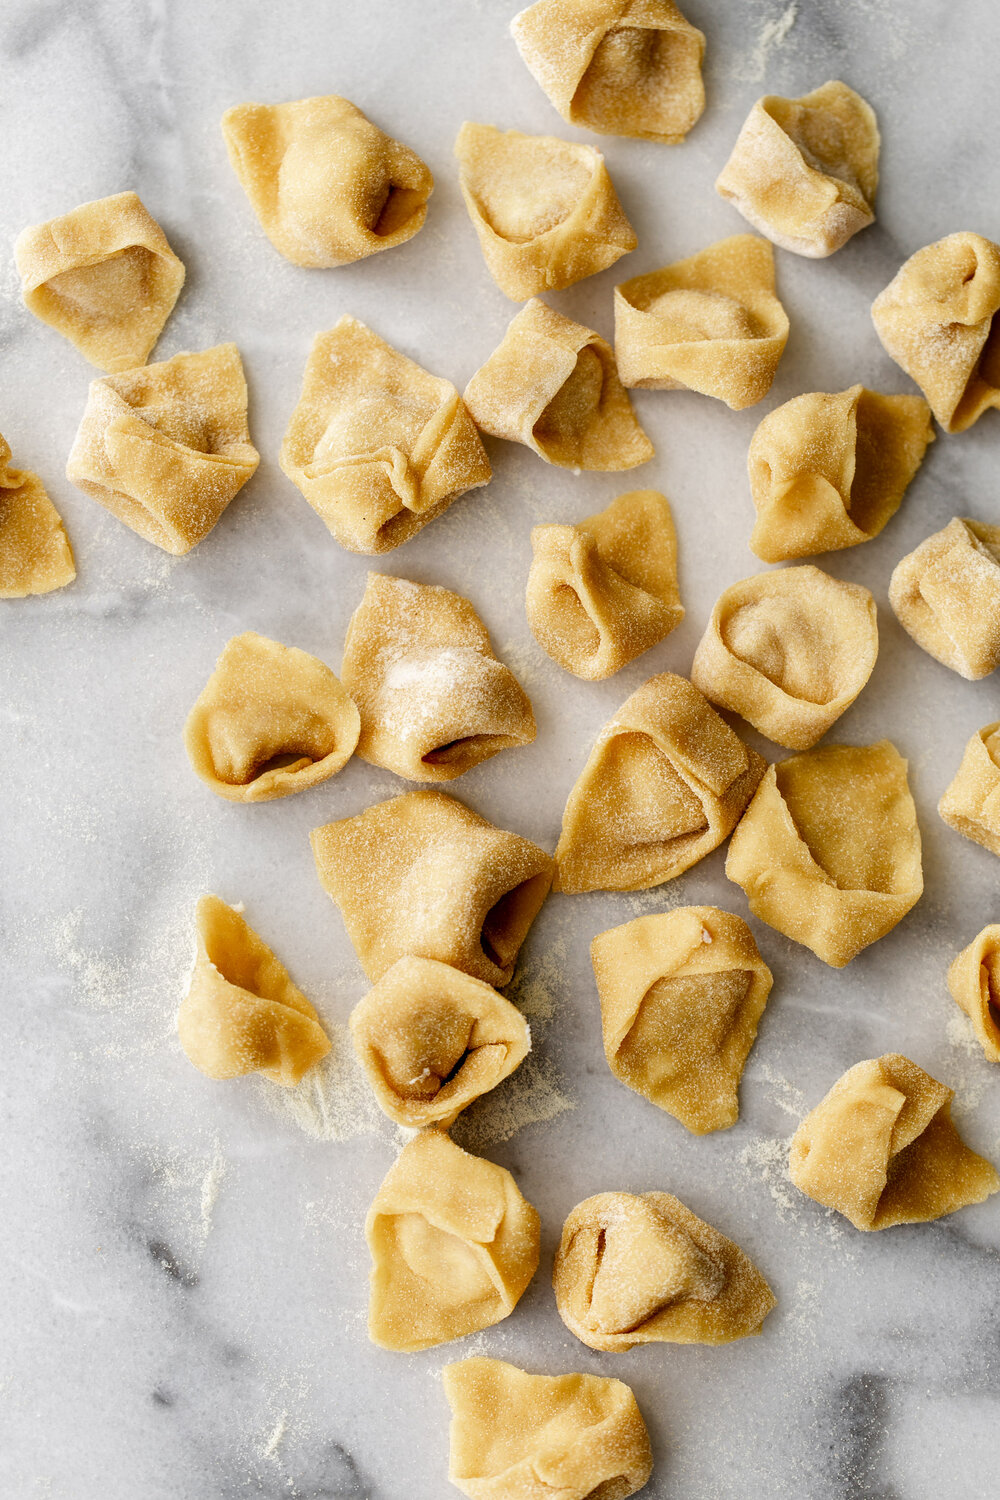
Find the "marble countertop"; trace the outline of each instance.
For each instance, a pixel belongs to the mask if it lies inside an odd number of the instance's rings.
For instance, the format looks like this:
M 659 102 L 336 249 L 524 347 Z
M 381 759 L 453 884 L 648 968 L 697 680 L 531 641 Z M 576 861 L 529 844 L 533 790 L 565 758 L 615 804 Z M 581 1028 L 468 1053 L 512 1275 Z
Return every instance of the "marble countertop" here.
M 179 730 L 224 641 L 251 627 L 338 664 L 346 624 L 362 592 L 368 560 L 342 552 L 276 463 L 311 337 L 348 311 L 459 388 L 497 342 L 514 310 L 488 277 L 458 192 L 451 143 L 464 118 L 571 136 L 526 71 L 506 31 L 516 0 L 297 0 L 207 5 L 191 0 L 9 0 L 0 10 L 5 132 L 0 222 L 0 425 L 19 463 L 41 473 L 71 532 L 80 577 L 60 594 L 0 605 L 5 967 L 0 1340 L 0 1493 L 9 1500 L 441 1499 L 449 1490 L 442 1364 L 473 1351 L 498 1355 L 536 1371 L 613 1372 L 633 1385 L 655 1444 L 650 1500 L 975 1500 L 996 1490 L 1000 1197 L 935 1224 L 864 1237 L 796 1192 L 785 1175 L 786 1143 L 800 1117 L 854 1061 L 898 1048 L 957 1089 L 956 1116 L 971 1145 L 1000 1160 L 1000 1073 L 984 1060 L 944 986 L 947 963 L 997 911 L 997 862 L 941 824 L 934 809 L 971 732 L 999 716 L 997 679 L 966 683 L 915 648 L 887 608 L 886 585 L 895 561 L 957 512 L 997 522 L 998 415 L 935 443 L 898 516 L 874 543 L 822 559 L 828 571 L 874 590 L 882 642 L 874 678 L 834 736 L 858 743 L 889 735 L 909 759 L 925 846 L 926 895 L 908 920 L 839 973 L 761 924 L 751 924 L 777 981 L 743 1081 L 740 1122 L 701 1140 L 616 1082 L 605 1065 L 588 946 L 593 934 L 638 914 L 701 901 L 747 912 L 718 852 L 671 885 L 637 896 L 551 897 L 532 930 L 511 995 L 530 1013 L 537 1048 L 518 1076 L 468 1113 L 457 1138 L 510 1168 L 543 1219 L 543 1264 L 514 1316 L 483 1335 L 414 1356 L 387 1354 L 367 1342 L 364 1213 L 399 1144 L 354 1073 L 342 1026 L 366 985 L 340 921 L 314 876 L 307 832 L 405 787 L 356 759 L 329 783 L 293 799 L 246 809 L 216 800 L 188 769 Z M 991 148 L 1000 21 L 985 0 L 952 9 L 932 0 L 685 0 L 684 11 L 708 33 L 708 111 L 681 148 L 599 140 L 640 244 L 628 261 L 551 299 L 554 305 L 611 336 L 611 285 L 746 227 L 711 187 L 751 103 L 764 89 L 794 95 L 841 76 L 875 105 L 884 137 L 878 223 L 825 263 L 778 253 L 778 282 L 793 330 L 771 394 L 739 415 L 697 395 L 638 392 L 635 401 L 658 454 L 636 477 L 559 472 L 515 445 L 490 444 L 496 477 L 376 567 L 469 596 L 533 699 L 538 741 L 477 768 L 452 789 L 487 817 L 553 848 L 565 797 L 599 726 L 652 671 L 685 670 L 720 588 L 754 571 L 745 448 L 764 411 L 804 390 L 912 389 L 879 346 L 867 308 L 907 254 L 956 228 L 1000 238 L 1000 156 Z M 188 281 L 156 356 L 235 339 L 247 366 L 260 469 L 207 540 L 182 560 L 158 552 L 69 485 L 62 474 L 92 373 L 72 348 L 22 309 L 9 243 L 22 227 L 127 187 L 138 191 L 187 265 Z M 603 1356 L 577 1343 L 558 1318 L 548 1278 L 563 1216 L 584 1195 L 611 1188 L 667 1188 L 748 1250 L 780 1298 L 761 1338 L 719 1349 L 663 1345 Z M 232 103 L 342 92 L 424 156 L 438 181 L 424 230 L 406 246 L 338 271 L 303 271 L 283 261 L 262 235 L 226 160 L 218 119 Z M 610 681 L 590 686 L 564 675 L 532 642 L 522 609 L 531 524 L 586 516 L 635 483 L 663 488 L 675 507 L 687 620 L 670 638 Z M 292 1099 L 253 1079 L 213 1085 L 184 1059 L 172 1023 L 191 953 L 193 902 L 206 888 L 238 903 L 317 1005 L 336 1038 L 330 1067 Z

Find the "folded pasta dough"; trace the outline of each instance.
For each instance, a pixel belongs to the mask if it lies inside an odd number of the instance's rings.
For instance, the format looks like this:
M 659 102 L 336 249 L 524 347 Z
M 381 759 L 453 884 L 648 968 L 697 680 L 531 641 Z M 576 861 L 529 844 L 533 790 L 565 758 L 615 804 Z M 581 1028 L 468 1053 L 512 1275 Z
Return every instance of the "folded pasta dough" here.
M 556 889 L 566 892 L 646 889 L 674 878 L 720 845 L 735 826 L 765 771 L 765 761 L 736 736 L 689 681 L 665 672 L 650 679 L 631 696 L 604 727 L 567 801 L 556 857 Z
M 691 681 L 712 702 L 738 714 L 778 744 L 799 750 L 811 748 L 856 699 L 872 673 L 879 648 L 874 598 L 865 587 L 838 580 L 809 564 L 760 574 L 729 586 L 718 599 L 692 663 Z
M 49 592 L 69 584 L 76 576 L 73 554 L 62 520 L 38 475 L 31 471 L 15 469 L 11 464 L 12 451 L 0 433 L 0 598 L 17 598 Z
M 745 890 L 752 913 L 780 932 L 807 947 L 831 967 L 842 968 L 862 949 L 889 933 L 918 901 L 923 889 L 920 836 L 907 779 L 907 763 L 889 741 L 864 746 L 829 745 L 808 751 L 769 767 L 730 843 L 725 874 Z
M 689 23 L 671 0 L 539 0 L 516 16 L 510 28 L 523 61 L 560 114 L 570 123 L 600 133 L 634 137 L 670 144 L 681 142 L 703 112 L 705 99 L 701 68 L 705 47 L 705 35 Z
M 955 1093 L 901 1054 L 887 1054 L 852 1066 L 800 1125 L 791 1143 L 789 1170 L 796 1187 L 819 1203 L 844 1214 L 859 1231 L 879 1230 L 899 1224 L 930 1221 L 970 1204 L 982 1202 L 1000 1188 L 1000 1179 L 991 1165 L 964 1144 L 951 1118 L 950 1107 Z
M 889 602 L 905 630 L 924 651 L 968 680 L 977 680 L 992 673 L 1000 662 L 1000 527 L 958 516 L 901 560 L 890 577 Z
M 494 436 L 523 443 L 548 462 L 563 467 L 595 471 L 620 471 L 635 467 L 653 457 L 653 447 L 640 425 L 619 377 L 611 347 L 596 332 L 570 320 L 534 298 L 513 319 L 500 345 L 470 380 L 464 398 L 479 427 Z
M 144 363 L 159 336 L 183 286 L 186 268 L 170 248 L 163 231 L 133 191 L 83 204 L 67 214 L 23 230 L 13 247 L 25 305 L 34 315 L 67 338 L 90 363 L 107 372 L 124 371 Z
M 756 429 L 749 448 L 748 469 L 756 518 L 750 548 L 763 561 L 774 562 L 855 546 L 878 535 L 897 510 L 934 436 L 928 404 L 920 397 L 880 394 L 858 384 L 838 394 L 810 393 L 793 398 L 767 415 Z
M 254 473 L 260 461 L 247 427 L 247 387 L 238 348 L 229 342 L 198 353 L 181 353 L 166 361 L 93 381 L 67 466 L 67 478 L 140 535 L 173 555 L 184 555 L 211 531 L 232 499 Z
M 356 706 L 330 669 L 315 657 L 295 647 L 288 647 L 251 631 L 232 638 L 225 647 L 212 674 L 190 712 L 184 728 L 184 744 L 194 771 L 217 795 L 234 802 L 261 802 L 287 796 L 327 780 L 347 763 L 359 738 L 360 720 Z
M 957 955 L 948 970 L 948 985 L 953 998 L 970 1019 L 975 1034 L 988 1060 L 1000 1063 L 1000 923 L 986 926 L 968 946 Z
M 554 1263 L 553 1281 L 559 1313 L 567 1327 L 582 1341 L 596 1350 L 626 1351 L 640 1344 L 659 1342 L 717 1345 L 760 1333 L 763 1321 L 777 1302 L 760 1272 L 734 1242 L 700 1219 L 669 1193 L 655 1191 L 637 1195 L 625 1192 L 600 1193 L 577 1205 L 565 1222 Z
M 427 782 L 451 780 L 505 749 L 527 744 L 535 739 L 536 728 L 530 702 L 511 672 L 492 652 L 488 632 L 469 601 L 445 588 L 370 572 L 365 593 L 349 624 L 341 672 L 342 682 L 360 711 L 361 731 L 356 752 L 365 760 L 411 780 Z
M 456 389 L 449 381 L 434 376 L 394 349 L 356 319 L 344 315 L 331 331 L 316 336 L 307 362 L 301 396 L 284 437 L 279 463 L 341 545 L 353 552 L 378 554 L 399 546 L 446 509 L 460 494 L 488 483 L 492 472 L 475 425 Z
M 409 1352 L 442 1344 L 498 1323 L 512 1312 L 536 1271 L 539 1257 L 539 1216 L 505 1168 L 462 1151 L 442 1130 L 423 1130 L 402 1151 L 382 1183 L 367 1215 L 365 1230 L 372 1261 L 368 1327 L 371 1341 L 387 1349 Z
M 692 906 L 642 917 L 597 935 L 591 945 L 591 956 L 601 1007 L 604 1050 L 610 1069 L 622 1082 L 670 1114 L 696 1135 L 727 1128 L 737 1121 L 739 1081 L 772 985 L 772 977 L 744 920 L 716 907 Z
M 939 802 L 938 810 L 945 824 L 1000 857 L 1000 721 L 995 721 L 978 732 L 968 742 L 958 771 Z
M 774 258 L 770 244 L 757 236 L 742 234 L 720 241 L 686 259 L 622 283 L 615 288 L 615 352 L 623 385 L 663 390 L 688 389 L 721 399 L 732 409 L 740 410 L 761 400 L 769 390 L 788 337 L 789 321 L 775 293 Z
M 359 815 L 314 829 L 311 839 L 319 880 L 340 910 L 349 935 L 368 978 L 376 980 L 401 957 L 409 954 L 439 960 L 498 988 L 510 982 L 519 949 L 550 888 L 554 862 L 541 848 L 519 836 L 495 827 L 455 799 L 435 790 L 420 790 L 374 805 Z
M 684 619 L 677 579 L 677 540 L 668 500 L 655 490 L 639 490 L 620 495 L 604 510 L 574 525 L 541 525 L 531 529 L 533 560 L 527 583 L 526 604 L 528 624 L 537 642 L 558 664 L 582 679 L 595 681 L 609 676 L 667 636 Z
M 988 409 L 1000 405 L 1000 326 L 993 323 L 1000 306 L 1000 246 L 977 234 L 959 231 L 917 251 L 903 265 L 891 283 L 879 294 L 872 306 L 873 323 L 886 352 L 908 373 L 924 393 L 938 421 L 949 432 L 964 432 Z
M 177 1018 L 180 1041 L 190 1061 L 210 1079 L 227 1079 L 256 1072 L 283 1086 L 292 1087 L 330 1050 L 330 1042 L 312 1005 L 293 982 L 284 966 L 238 912 L 214 895 L 204 895 L 198 902 L 196 917 L 197 948 L 194 966 Z
M 875 112 L 860 95 L 840 81 L 830 81 L 798 99 L 766 94 L 754 104 L 716 184 L 716 189 L 752 225 L 781 248 L 812 258 L 826 258 L 874 220 L 880 140 Z
M 342 266 L 409 240 L 422 227 L 434 182 L 427 165 L 408 147 L 384 133 L 347 99 L 337 96 L 318 96 L 272 106 L 248 103 L 230 108 L 222 118 L 222 129 L 232 166 L 269 240 L 283 256 L 297 265 L 314 268 Z
M 624 1500 L 644 1487 L 653 1471 L 649 1436 L 631 1389 L 617 1379 L 586 1374 L 533 1375 L 501 1360 L 478 1356 L 444 1366 L 442 1380 L 451 1411 L 449 1480 L 471 1500 Z

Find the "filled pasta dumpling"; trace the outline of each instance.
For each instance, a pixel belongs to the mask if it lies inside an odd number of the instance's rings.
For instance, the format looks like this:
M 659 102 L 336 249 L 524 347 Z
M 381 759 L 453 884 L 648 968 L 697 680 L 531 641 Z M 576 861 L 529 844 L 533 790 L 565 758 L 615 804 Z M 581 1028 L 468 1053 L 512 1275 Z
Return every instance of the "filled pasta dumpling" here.
M 12 453 L 9 445 L 0 433 L 0 598 L 17 598 L 50 592 L 71 583 L 76 576 L 73 554 L 63 523 L 39 476 L 31 471 L 15 469 L 11 464 Z
M 973 941 L 957 956 L 949 967 L 947 979 L 952 997 L 969 1018 L 975 1035 L 988 1059 L 1000 1063 L 1000 924 L 992 923 L 983 928 Z
M 929 537 L 897 564 L 889 583 L 889 599 L 897 618 L 919 647 L 967 680 L 977 680 L 992 673 L 1000 663 L 1000 527 L 972 519 L 955 517 L 945 528 Z
M 947 825 L 1000 857 L 1000 721 L 995 721 L 976 733 L 968 742 L 958 771 L 939 802 L 939 814 Z

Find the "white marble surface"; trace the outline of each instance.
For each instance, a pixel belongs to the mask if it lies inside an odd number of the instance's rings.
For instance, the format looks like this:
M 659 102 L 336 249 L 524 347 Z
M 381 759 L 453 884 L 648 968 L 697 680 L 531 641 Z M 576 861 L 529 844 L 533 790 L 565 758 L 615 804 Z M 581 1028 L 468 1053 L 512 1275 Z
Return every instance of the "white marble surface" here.
M 236 339 L 246 360 L 260 470 L 209 538 L 184 560 L 160 554 L 67 484 L 62 471 L 92 373 L 72 348 L 22 310 L 9 248 L 0 251 L 0 424 L 19 462 L 40 471 L 66 520 L 80 567 L 77 584 L 51 597 L 0 605 L 3 825 L 3 1150 L 0 1154 L 0 1493 L 9 1500 L 211 1500 L 236 1496 L 435 1500 L 450 1492 L 441 1365 L 475 1349 L 536 1369 L 612 1372 L 633 1383 L 654 1439 L 656 1500 L 973 1500 L 995 1492 L 1000 1198 L 934 1225 L 864 1237 L 797 1194 L 783 1172 L 786 1137 L 842 1070 L 860 1058 L 899 1048 L 958 1089 L 957 1116 L 972 1145 L 1000 1159 L 1000 1074 L 978 1055 L 944 986 L 946 963 L 997 911 L 997 862 L 941 825 L 934 808 L 970 733 L 999 714 L 996 678 L 969 685 L 918 651 L 887 609 L 886 582 L 897 559 L 957 512 L 997 521 L 998 415 L 934 446 L 899 515 L 876 542 L 823 560 L 833 575 L 867 583 L 878 600 L 882 651 L 870 685 L 836 731 L 850 742 L 891 736 L 909 758 L 925 844 L 926 896 L 894 933 L 838 974 L 759 923 L 754 930 L 777 979 L 731 1131 L 699 1140 L 613 1080 L 603 1060 L 587 946 L 592 934 L 638 913 L 701 900 L 747 910 L 718 853 L 660 892 L 550 899 L 530 936 L 513 994 L 532 1012 L 538 1052 L 526 1073 L 475 1111 L 463 1137 L 511 1169 L 543 1218 L 543 1265 L 513 1317 L 478 1338 L 411 1357 L 380 1352 L 366 1341 L 364 1212 L 398 1145 L 343 1063 L 329 1071 L 321 1139 L 274 1110 L 277 1092 L 250 1080 L 213 1085 L 186 1063 L 173 1030 L 196 896 L 206 887 L 238 902 L 336 1027 L 366 987 L 337 915 L 315 880 L 306 833 L 403 787 L 360 762 L 312 793 L 251 809 L 217 802 L 188 769 L 181 722 L 226 638 L 251 627 L 337 662 L 368 563 L 339 549 L 275 462 L 311 336 L 347 310 L 460 387 L 495 344 L 513 311 L 486 274 L 457 189 L 450 146 L 463 118 L 570 135 L 523 67 L 506 33 L 515 0 L 205 1 L 8 0 L 0 9 L 4 131 L 0 239 L 87 199 L 135 187 L 186 262 L 189 279 L 157 354 Z M 522 613 L 531 524 L 589 514 L 634 480 L 561 473 L 514 446 L 492 444 L 496 478 L 378 567 L 455 588 L 472 599 L 536 704 L 538 742 L 482 766 L 452 788 L 484 815 L 553 847 L 564 797 L 601 722 L 653 670 L 685 670 L 717 592 L 760 566 L 747 549 L 746 443 L 763 412 L 804 389 L 911 389 L 875 339 L 868 304 L 911 250 L 959 227 L 1000 238 L 1000 162 L 992 141 L 1000 21 L 988 0 L 799 0 L 688 0 L 686 12 L 708 32 L 708 111 L 683 148 L 600 141 L 641 245 L 622 265 L 551 300 L 610 336 L 612 283 L 744 228 L 711 187 L 751 101 L 765 88 L 794 95 L 841 76 L 873 101 L 884 132 L 878 223 L 826 263 L 778 254 L 778 278 L 793 330 L 773 391 L 760 407 L 737 415 L 698 395 L 639 393 L 636 405 L 659 451 L 633 482 L 662 487 L 675 504 L 687 621 L 664 643 L 611 681 L 590 687 L 563 674 L 533 644 Z M 578 1344 L 558 1320 L 548 1279 L 563 1215 L 589 1192 L 665 1187 L 742 1243 L 780 1297 L 762 1338 L 722 1349 L 656 1347 L 603 1357 Z M 303 271 L 281 261 L 260 232 L 227 163 L 217 121 L 229 104 L 342 91 L 419 151 L 438 178 L 425 229 L 409 245 L 337 272 Z M 520 1116 L 571 1106 L 508 1137 L 513 1099 Z

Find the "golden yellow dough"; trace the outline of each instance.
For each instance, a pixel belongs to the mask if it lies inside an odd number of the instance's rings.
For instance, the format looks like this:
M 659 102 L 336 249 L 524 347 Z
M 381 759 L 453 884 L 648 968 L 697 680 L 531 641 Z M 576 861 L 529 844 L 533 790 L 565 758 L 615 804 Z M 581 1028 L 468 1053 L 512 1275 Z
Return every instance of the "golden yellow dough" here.
M 725 589 L 716 604 L 692 663 L 691 681 L 710 701 L 739 714 L 776 743 L 798 751 L 812 747 L 854 701 L 872 674 L 878 651 L 876 609 L 872 594 L 863 586 L 837 580 L 810 564 L 755 575 Z
M 618 496 L 604 510 L 574 525 L 540 525 L 531 530 L 533 560 L 527 583 L 526 604 L 528 624 L 537 642 L 557 663 L 580 678 L 591 681 L 606 678 L 667 636 L 684 618 L 677 581 L 677 539 L 668 500 L 656 490 L 638 490 Z
M 706 37 L 686 20 L 672 0 L 540 0 L 513 18 L 511 31 L 523 60 L 556 109 L 569 123 L 600 133 L 639 138 L 670 144 L 681 142 L 703 112 L 705 96 L 701 70 Z
M 750 540 L 751 550 L 764 561 L 777 562 L 858 545 L 878 535 L 897 510 L 934 436 L 929 405 L 920 397 L 880 394 L 858 384 L 838 394 L 808 393 L 789 400 L 766 416 L 753 434 L 748 455 L 748 469 L 756 520 Z
M 866 1231 L 936 1219 L 969 1204 L 982 1202 L 1000 1188 L 1000 1179 L 991 1164 L 965 1146 L 949 1114 L 954 1092 L 901 1054 L 887 1054 L 852 1066 L 801 1124 L 792 1140 L 789 1164 L 791 1179 L 808 1197 L 845 1215 L 857 1229 Z
M 738 1119 L 740 1078 L 772 986 L 772 976 L 742 918 L 711 906 L 691 906 L 646 916 L 596 935 L 591 945 L 591 956 L 601 1007 L 604 1050 L 611 1071 L 624 1083 L 681 1122 L 691 1133 L 702 1134 L 730 1127 Z
M 1000 857 L 1000 721 L 995 721 L 976 733 L 968 742 L 958 771 L 939 802 L 938 810 L 945 824 Z
M 615 349 L 620 377 L 625 386 L 666 390 L 689 389 L 720 399 L 732 409 L 740 410 L 761 400 L 770 388 L 789 333 L 789 320 L 775 293 L 774 258 L 771 244 L 755 235 L 741 234 L 718 242 L 683 260 L 615 286 Z
M 511 1313 L 534 1275 L 539 1259 L 539 1218 L 506 1169 L 462 1151 L 442 1130 L 427 1129 L 405 1146 L 383 1181 L 367 1215 L 365 1231 L 372 1260 L 368 1325 L 370 1340 L 387 1349 L 409 1352 L 444 1343 L 496 1324 Z
M 303 267 L 337 267 L 409 240 L 422 227 L 434 183 L 430 170 L 411 149 L 384 133 L 347 99 L 337 96 L 318 96 L 272 106 L 248 103 L 230 108 L 222 118 L 222 129 L 232 166 L 270 242 L 287 259 Z
M 533 298 L 514 318 L 499 346 L 468 383 L 464 398 L 478 426 L 492 435 L 525 444 L 546 461 L 562 467 L 593 471 L 620 471 L 635 467 L 653 457 L 654 449 L 638 421 L 618 374 L 612 349 L 601 336 Z
M 650 679 L 631 696 L 604 727 L 567 801 L 556 856 L 556 889 L 566 892 L 646 889 L 674 878 L 720 845 L 736 825 L 764 772 L 766 762 L 740 740 L 689 681 L 665 672 Z
M 779 931 L 807 947 L 831 967 L 842 968 L 864 948 L 890 932 L 922 895 L 921 840 L 907 780 L 907 763 L 888 740 L 865 746 L 826 745 L 770 766 L 730 843 L 725 874 L 746 891 L 752 913 Z
M 956 517 L 900 561 L 890 578 L 889 601 L 903 627 L 923 650 L 968 680 L 977 680 L 992 673 L 1000 662 L 1000 526 L 986 524 L 973 519 Z
M 316 336 L 307 362 L 301 395 L 284 437 L 279 464 L 343 547 L 355 552 L 378 555 L 400 545 L 443 512 L 457 497 L 490 481 L 491 469 L 475 425 L 457 390 L 449 381 L 432 375 L 387 344 L 362 323 L 345 314 L 331 331 Z
M 886 351 L 922 390 L 938 420 L 948 433 L 965 431 L 988 409 L 1000 405 L 1000 325 L 994 326 L 995 315 L 1000 308 L 1000 246 L 977 234 L 959 231 L 918 251 L 908 259 L 872 305 L 872 317 L 879 337 Z
M 492 652 L 488 632 L 469 601 L 448 589 L 370 572 L 363 600 L 351 617 L 340 677 L 360 711 L 361 731 L 356 751 L 362 758 L 410 780 L 428 782 L 451 780 L 505 749 L 527 744 L 535 739 L 536 728 L 530 702 L 509 669 Z
M 230 342 L 198 353 L 181 353 L 166 361 L 93 381 L 67 465 L 67 478 L 140 535 L 173 555 L 184 555 L 211 531 L 232 499 L 255 472 L 260 456 L 251 442 L 247 422 L 247 387 L 238 348 Z
M 33 472 L 12 468 L 10 446 L 0 433 L 0 598 L 17 598 L 50 592 L 73 582 L 76 572 L 72 550 L 61 519 L 39 476 Z
M 331 670 L 316 657 L 250 631 L 232 638 L 225 647 L 212 674 L 190 712 L 184 728 L 184 744 L 194 771 L 216 794 L 230 801 L 249 803 L 281 798 L 325 781 L 344 766 L 357 744 L 360 726 L 358 710 Z
M 283 1086 L 294 1086 L 331 1048 L 314 1008 L 292 981 L 286 969 L 238 911 L 211 894 L 199 899 L 196 916 L 197 946 L 195 962 L 177 1020 L 180 1041 L 190 1061 L 209 1078 L 226 1079 L 256 1072 Z
M 510 982 L 520 948 L 551 887 L 554 862 L 542 849 L 518 835 L 499 829 L 449 795 L 422 789 L 373 805 L 360 814 L 313 830 L 311 841 L 319 880 L 338 908 L 366 975 L 375 982 L 401 957 L 409 954 L 439 960 L 498 988 Z
M 181 291 L 186 269 L 170 247 L 162 230 L 133 191 L 83 204 L 65 215 L 23 230 L 13 247 L 25 304 L 34 315 L 66 337 L 90 363 L 107 372 L 124 371 L 145 363 Z
M 501 1360 L 478 1356 L 444 1366 L 441 1376 L 451 1411 L 449 1481 L 471 1500 L 624 1500 L 644 1487 L 653 1471 L 649 1436 L 631 1389 L 617 1379 L 587 1374 L 533 1375 Z
M 1000 1062 L 1000 924 L 993 923 L 986 926 L 968 946 L 957 955 L 948 970 L 948 986 L 955 1001 L 967 1015 L 986 1056 L 991 1061 Z
M 857 232 L 874 222 L 880 140 L 875 112 L 860 95 L 840 81 L 830 81 L 798 99 L 766 94 L 754 104 L 726 164 L 716 182 L 716 189 L 753 226 L 781 248 L 812 258 L 828 257 Z

